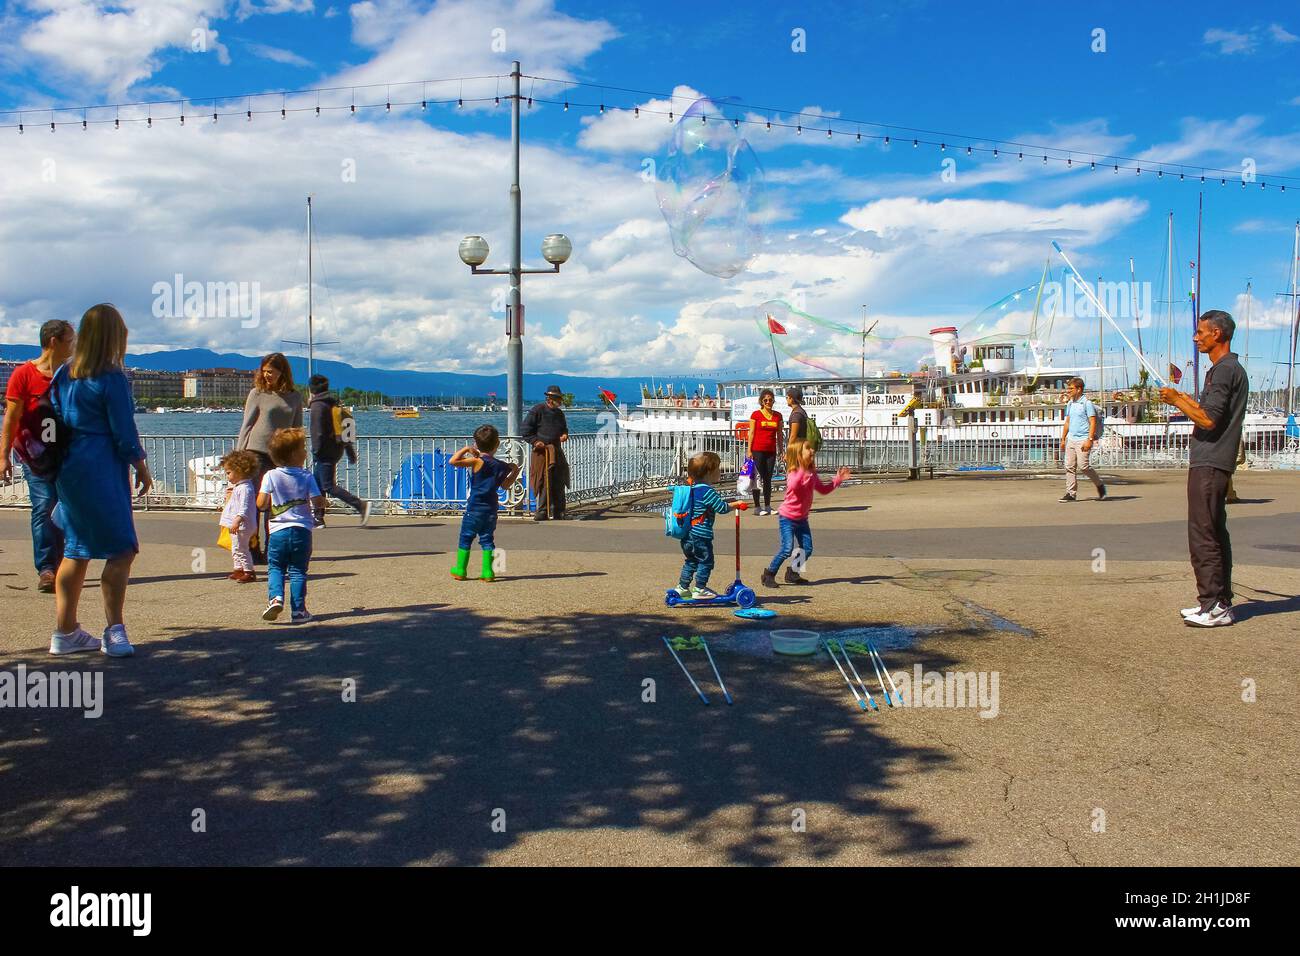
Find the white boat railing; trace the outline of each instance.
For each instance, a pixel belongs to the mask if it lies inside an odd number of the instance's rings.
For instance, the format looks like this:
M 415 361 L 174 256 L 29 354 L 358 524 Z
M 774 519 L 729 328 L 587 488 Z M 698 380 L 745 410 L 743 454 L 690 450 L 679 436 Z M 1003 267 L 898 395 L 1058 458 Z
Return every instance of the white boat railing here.
M 843 465 L 864 473 L 899 473 L 914 468 L 930 471 L 1047 471 L 1059 469 L 1059 427 L 1016 423 L 989 428 L 937 427 L 916 429 L 914 452 L 908 425 L 826 427 L 817 460 L 820 471 L 829 471 Z M 611 427 L 613 414 L 597 433 L 572 434 L 564 447 L 570 470 L 569 500 L 576 502 L 611 500 L 627 494 L 663 489 L 680 480 L 690 457 L 700 451 L 714 451 L 721 458 L 724 481 L 733 481 L 746 447 L 730 429 L 682 432 L 630 432 Z M 357 462 L 339 461 L 336 482 L 389 515 L 463 511 L 468 474 L 447 464 L 452 453 L 472 441 L 467 436 L 359 437 Z M 235 445 L 235 437 L 192 436 L 143 436 L 155 483 L 154 491 L 138 505 L 142 508 L 220 509 L 226 484 L 217 464 Z M 1153 432 L 1149 425 L 1109 425 L 1093 454 L 1093 465 L 1108 470 L 1187 467 L 1189 435 Z M 1279 431 L 1251 434 L 1245 445 L 1246 468 L 1300 469 L 1300 441 Z M 503 513 L 526 514 L 536 507 L 529 489 L 529 453 L 524 441 L 504 438 L 498 456 L 522 464 L 520 478 L 502 499 Z M 26 506 L 28 499 L 21 469 L 15 466 L 16 481 L 0 486 L 0 506 Z M 331 508 L 347 510 L 337 501 L 331 501 Z

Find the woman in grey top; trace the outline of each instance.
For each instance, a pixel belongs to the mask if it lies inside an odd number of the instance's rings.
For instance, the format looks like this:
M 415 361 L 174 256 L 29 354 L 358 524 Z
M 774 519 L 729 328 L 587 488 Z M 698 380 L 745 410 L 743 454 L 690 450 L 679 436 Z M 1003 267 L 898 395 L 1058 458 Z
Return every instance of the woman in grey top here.
M 255 487 L 260 489 L 262 477 L 274 467 L 269 455 L 268 444 L 275 431 L 282 428 L 301 428 L 303 423 L 303 399 L 294 384 L 289 363 L 283 354 L 276 352 L 264 357 L 254 377 L 254 385 L 246 401 L 243 420 L 235 449 L 252 451 L 258 457 L 261 467 L 255 479 Z M 268 530 L 262 529 L 259 553 L 264 553 L 268 539 Z

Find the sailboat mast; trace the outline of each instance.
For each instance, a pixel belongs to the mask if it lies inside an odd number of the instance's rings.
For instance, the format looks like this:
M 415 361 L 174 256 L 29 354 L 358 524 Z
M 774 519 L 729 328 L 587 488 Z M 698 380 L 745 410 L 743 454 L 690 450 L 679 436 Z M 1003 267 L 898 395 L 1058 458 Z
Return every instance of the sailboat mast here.
M 1195 294 L 1192 321 L 1194 335 L 1197 328 L 1201 306 L 1201 249 L 1203 198 L 1203 192 L 1200 192 L 1198 202 L 1197 257 L 1196 263 Z M 1195 400 L 1199 401 L 1200 394 L 1199 365 L 1199 351 L 1194 346 L 1192 351 L 1193 361 L 1193 393 Z
M 1294 412 L 1294 379 L 1297 335 L 1300 331 L 1300 298 L 1297 298 L 1297 268 L 1300 263 L 1300 219 L 1295 225 L 1295 238 L 1293 248 L 1291 292 L 1293 306 L 1297 309 L 1296 316 L 1291 324 L 1288 363 L 1286 403 L 1286 410 L 1288 417 Z
M 308 253 L 308 370 L 309 379 L 314 373 L 313 289 L 312 252 L 312 198 L 309 194 L 307 201 Z
M 1175 366 L 1173 348 L 1174 339 L 1173 334 L 1174 327 L 1173 314 L 1173 249 L 1172 245 L 1173 235 L 1173 213 L 1171 212 L 1168 218 L 1167 247 L 1167 294 L 1168 316 L 1168 362 L 1171 375 Z
M 1134 312 L 1134 318 L 1137 335 L 1138 350 L 1140 358 L 1143 354 L 1143 349 L 1141 333 L 1141 326 L 1140 305 L 1137 294 L 1136 288 L 1134 259 L 1130 256 L 1130 297 Z
M 1099 325 L 1099 341 L 1098 364 L 1099 377 L 1098 381 L 1099 399 L 1104 408 L 1105 395 L 1104 382 L 1104 320 L 1099 309 L 1098 321 Z M 1098 299 L 1103 294 L 1102 277 L 1098 275 L 1097 284 Z

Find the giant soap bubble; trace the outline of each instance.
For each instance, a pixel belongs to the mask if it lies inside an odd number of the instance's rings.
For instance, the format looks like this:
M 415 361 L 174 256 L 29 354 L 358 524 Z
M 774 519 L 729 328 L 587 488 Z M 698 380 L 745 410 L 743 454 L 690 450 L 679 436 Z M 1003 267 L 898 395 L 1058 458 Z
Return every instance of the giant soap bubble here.
M 757 253 L 762 240 L 763 171 L 750 144 L 710 98 L 701 98 L 688 108 L 675 125 L 669 153 L 657 163 L 655 184 L 658 203 L 670 230 L 674 251 L 704 272 L 724 278 L 731 278 L 745 269 Z
M 911 371 L 936 362 L 935 342 L 930 335 L 892 335 L 893 329 L 881 329 L 868 318 L 866 335 L 862 328 L 813 315 L 777 298 L 758 305 L 753 312 L 754 321 L 777 361 L 795 363 L 800 372 L 818 377 L 857 378 L 865 367 L 868 374 L 888 369 Z M 1042 315 L 1038 281 L 1005 295 L 956 329 L 953 357 L 961 367 L 984 363 L 984 358 L 1014 358 L 1017 368 L 1029 368 L 1034 379 L 1045 363 L 1055 315 Z
M 889 336 L 872 332 L 864 337 L 862 328 L 819 317 L 794 307 L 783 300 L 775 299 L 764 302 L 754 310 L 753 317 L 762 335 L 776 354 L 777 360 L 797 363 L 796 372 L 818 377 L 856 378 L 861 374 L 864 362 L 868 373 L 891 369 L 909 369 L 926 360 L 931 349 L 928 337 L 912 335 Z

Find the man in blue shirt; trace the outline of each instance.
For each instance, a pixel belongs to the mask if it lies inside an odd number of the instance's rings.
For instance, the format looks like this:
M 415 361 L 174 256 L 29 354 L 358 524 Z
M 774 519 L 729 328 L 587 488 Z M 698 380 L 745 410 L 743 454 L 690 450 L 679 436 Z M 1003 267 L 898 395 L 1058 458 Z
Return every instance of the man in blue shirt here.
M 1066 421 L 1063 427 L 1060 448 L 1066 471 L 1066 492 L 1059 500 L 1063 502 L 1076 502 L 1077 476 L 1080 471 L 1096 486 L 1099 500 L 1106 498 L 1106 487 L 1089 463 L 1089 458 L 1100 426 L 1099 419 L 1100 412 L 1092 402 L 1083 396 L 1084 382 L 1080 377 L 1073 377 L 1067 385 Z

